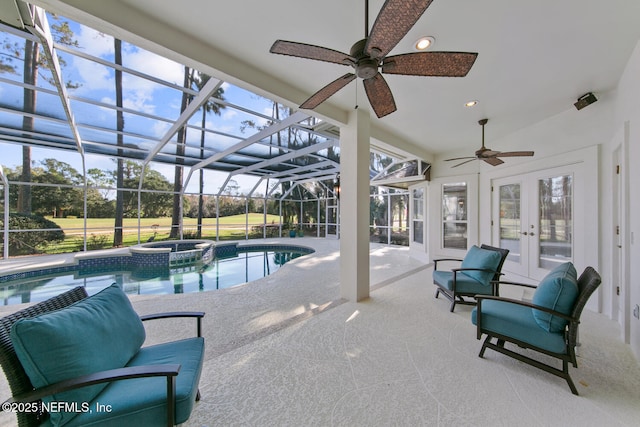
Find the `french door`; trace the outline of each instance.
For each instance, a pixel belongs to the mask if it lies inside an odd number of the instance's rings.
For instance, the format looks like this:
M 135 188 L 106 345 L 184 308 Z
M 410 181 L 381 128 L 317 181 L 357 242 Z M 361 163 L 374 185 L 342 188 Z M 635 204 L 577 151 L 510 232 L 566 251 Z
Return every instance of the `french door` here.
M 534 172 L 513 177 L 495 179 L 492 183 L 493 210 L 492 217 L 494 243 L 499 242 L 499 246 L 510 250 L 502 270 L 538 280 L 542 279 L 547 272 L 563 262 L 574 261 L 575 249 L 574 229 L 575 225 L 575 170 L 570 166 Z

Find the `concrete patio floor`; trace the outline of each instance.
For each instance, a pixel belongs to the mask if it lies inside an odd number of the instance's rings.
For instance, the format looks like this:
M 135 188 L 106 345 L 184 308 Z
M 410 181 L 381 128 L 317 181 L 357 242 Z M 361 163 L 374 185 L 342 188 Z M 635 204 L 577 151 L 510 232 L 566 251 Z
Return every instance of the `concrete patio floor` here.
M 621 343 L 618 324 L 594 312 L 584 312 L 578 369 L 569 368 L 581 396 L 573 396 L 563 380 L 488 350 L 483 360 L 477 356 L 481 344 L 470 321 L 471 307 L 459 306 L 450 314 L 448 300 L 434 298 L 430 266 L 409 257 L 408 248 L 371 244 L 371 298 L 359 303 L 339 299 L 339 241 L 298 237 L 285 242 L 314 247 L 316 253 L 293 260 L 273 274 L 255 282 L 223 290 L 178 295 L 132 296 L 133 305 L 140 314 L 165 311 L 196 310 L 206 311 L 203 327 L 207 350 L 200 386 L 202 397 L 185 426 L 347 426 L 426 425 L 611 426 L 636 425 L 640 419 L 640 367 L 627 345 Z M 194 334 L 195 325 L 187 320 L 159 321 L 147 325 L 148 345 Z M 2 412 L 0 425 L 13 425 L 16 419 Z M 4 377 L 0 383 L 0 398 L 10 396 Z M 21 308 L 14 306 L 0 309 L 5 313 Z

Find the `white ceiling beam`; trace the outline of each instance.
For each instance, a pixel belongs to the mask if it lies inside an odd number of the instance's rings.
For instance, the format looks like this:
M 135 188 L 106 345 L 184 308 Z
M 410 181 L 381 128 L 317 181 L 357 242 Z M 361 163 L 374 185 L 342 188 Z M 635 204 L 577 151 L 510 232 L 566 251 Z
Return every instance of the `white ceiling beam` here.
M 296 150 L 286 154 L 276 157 L 236 170 L 232 174 L 236 175 L 259 169 L 283 162 L 295 158 L 319 151 L 332 146 L 338 145 L 338 141 L 328 141 L 312 145 L 299 150 Z

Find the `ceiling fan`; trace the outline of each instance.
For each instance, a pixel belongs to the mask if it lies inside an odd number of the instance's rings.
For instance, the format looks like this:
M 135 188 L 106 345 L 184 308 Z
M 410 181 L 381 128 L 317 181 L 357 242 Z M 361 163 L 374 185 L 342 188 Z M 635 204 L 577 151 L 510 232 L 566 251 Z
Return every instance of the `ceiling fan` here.
M 357 77 L 362 78 L 366 93 L 373 110 L 379 118 L 396 111 L 395 101 L 388 85 L 381 73 L 390 74 L 422 76 L 463 77 L 468 73 L 476 59 L 478 53 L 452 52 L 417 52 L 386 57 L 388 53 L 393 49 L 415 24 L 433 0 L 386 0 L 369 33 L 368 16 L 368 0 L 365 0 L 365 38 L 355 43 L 348 54 L 323 47 L 307 44 L 281 40 L 276 40 L 270 49 L 271 53 L 286 55 L 350 66 L 355 69 L 355 73 L 347 73 L 325 86 L 300 105 L 303 109 L 314 109 L 323 102 Z
M 482 147 L 475 152 L 475 156 L 453 158 L 444 160 L 447 161 L 466 160 L 451 167 L 457 167 L 472 161 L 475 160 L 482 160 L 491 165 L 496 166 L 505 162 L 498 157 L 508 157 L 531 156 L 535 155 L 533 151 L 524 151 L 502 152 L 491 150 L 485 147 L 484 136 L 484 127 L 488 121 L 488 119 L 482 119 L 478 122 L 482 127 Z

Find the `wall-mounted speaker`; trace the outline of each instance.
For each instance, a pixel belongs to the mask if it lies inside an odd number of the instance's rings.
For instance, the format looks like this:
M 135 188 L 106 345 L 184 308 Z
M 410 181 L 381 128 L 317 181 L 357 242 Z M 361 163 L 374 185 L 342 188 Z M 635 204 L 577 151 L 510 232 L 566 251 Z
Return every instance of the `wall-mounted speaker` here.
M 580 97 L 574 104 L 574 105 L 578 111 L 593 103 L 597 101 L 597 99 L 594 94 L 590 92 Z

